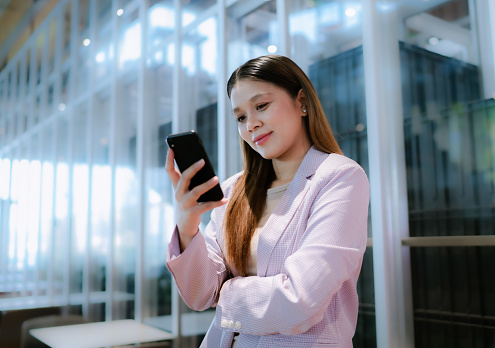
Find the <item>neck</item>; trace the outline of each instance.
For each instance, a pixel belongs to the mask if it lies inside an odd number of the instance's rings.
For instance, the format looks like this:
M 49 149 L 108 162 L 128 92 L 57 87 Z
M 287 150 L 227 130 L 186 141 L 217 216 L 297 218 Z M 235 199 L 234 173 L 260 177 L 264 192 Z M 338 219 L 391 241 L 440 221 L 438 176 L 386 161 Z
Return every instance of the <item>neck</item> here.
M 291 181 L 294 177 L 297 171 L 305 156 L 311 147 L 308 143 L 308 146 L 302 147 L 294 154 L 289 158 L 277 158 L 272 160 L 272 163 L 274 170 L 276 178 L 271 184 L 271 188 L 283 185 Z

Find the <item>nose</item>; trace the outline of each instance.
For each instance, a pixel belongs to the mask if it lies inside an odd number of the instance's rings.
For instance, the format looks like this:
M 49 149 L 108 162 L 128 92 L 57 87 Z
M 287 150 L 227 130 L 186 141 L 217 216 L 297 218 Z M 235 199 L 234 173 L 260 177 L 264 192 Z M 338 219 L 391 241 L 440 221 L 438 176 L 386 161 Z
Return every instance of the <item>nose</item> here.
M 254 115 L 249 115 L 247 119 L 247 128 L 249 132 L 253 132 L 254 131 L 258 128 L 261 127 L 262 123 L 259 119 L 259 118 Z

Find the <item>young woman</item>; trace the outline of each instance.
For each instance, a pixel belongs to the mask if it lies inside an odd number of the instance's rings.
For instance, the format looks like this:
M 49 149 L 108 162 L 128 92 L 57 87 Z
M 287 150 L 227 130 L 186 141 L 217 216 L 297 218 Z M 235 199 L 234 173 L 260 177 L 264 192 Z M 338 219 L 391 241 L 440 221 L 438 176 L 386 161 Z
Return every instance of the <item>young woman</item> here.
M 227 88 L 238 127 L 244 159 L 244 170 L 225 181 L 222 186 L 226 198 L 218 202 L 197 203 L 198 197 L 218 183 L 218 177 L 189 191 L 190 178 L 204 165 L 203 161 L 194 164 L 181 175 L 174 167 L 173 151 L 168 152 L 166 169 L 175 189 L 178 212 L 177 225 L 168 249 L 167 265 L 175 279 L 181 295 L 187 305 L 198 311 L 216 306 L 216 314 L 201 347 L 340 347 L 351 347 L 358 314 L 358 301 L 356 286 L 366 245 L 369 186 L 365 173 L 357 163 L 343 156 L 329 126 L 314 88 L 305 73 L 290 59 L 282 56 L 271 55 L 252 59 L 238 68 L 229 79 Z M 212 208 L 211 220 L 204 234 L 199 231 L 200 215 Z

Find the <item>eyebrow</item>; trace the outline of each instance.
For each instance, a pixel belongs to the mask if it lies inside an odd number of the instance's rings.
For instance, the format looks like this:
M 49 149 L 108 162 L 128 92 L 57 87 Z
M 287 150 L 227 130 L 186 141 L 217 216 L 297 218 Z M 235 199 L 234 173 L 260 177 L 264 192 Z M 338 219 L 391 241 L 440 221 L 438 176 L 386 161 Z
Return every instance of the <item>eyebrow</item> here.
M 263 96 L 270 95 L 273 93 L 269 92 L 262 92 L 264 93 L 259 93 L 252 96 L 249 100 L 251 102 L 252 102 L 257 99 Z M 235 107 L 232 111 L 234 114 L 241 109 L 239 107 Z

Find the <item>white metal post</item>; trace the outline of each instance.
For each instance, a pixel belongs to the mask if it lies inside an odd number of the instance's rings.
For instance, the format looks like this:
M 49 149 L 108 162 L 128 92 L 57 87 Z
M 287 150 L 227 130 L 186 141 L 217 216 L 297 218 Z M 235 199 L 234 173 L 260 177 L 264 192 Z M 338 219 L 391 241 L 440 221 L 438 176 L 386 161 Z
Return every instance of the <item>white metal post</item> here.
M 217 33 L 218 37 L 217 54 L 217 107 L 218 151 L 218 175 L 221 183 L 227 178 L 228 174 L 227 162 L 229 149 L 227 136 L 228 132 L 227 101 L 226 85 L 227 75 L 227 17 L 225 0 L 217 0 L 218 20 L 218 26 Z
M 472 0 L 469 2 L 470 8 L 470 13 L 475 11 L 475 16 L 471 16 L 471 18 L 475 17 L 477 26 L 474 26 L 473 30 L 478 34 L 476 39 L 478 39 L 479 55 L 479 62 L 482 74 L 483 90 L 484 98 L 495 98 L 495 25 L 493 21 L 495 17 L 495 1 L 479 0 Z
M 414 347 L 412 300 L 410 273 L 409 249 L 401 246 L 401 239 L 409 236 L 404 142 L 397 17 L 398 3 L 394 1 L 365 0 L 363 4 L 363 44 L 367 119 L 370 175 L 374 276 L 377 344 L 379 348 Z
M 136 257 L 135 296 L 135 320 L 139 322 L 143 322 L 144 306 L 144 283 L 145 279 L 144 274 L 144 246 L 146 201 L 145 188 L 145 153 L 146 149 L 144 140 L 146 135 L 147 121 L 147 105 L 145 98 L 148 91 L 149 85 L 146 72 L 147 44 L 147 9 L 149 5 L 148 1 L 139 1 L 138 13 L 139 21 L 141 24 L 141 56 L 139 60 L 138 77 L 138 104 L 137 127 L 137 161 L 138 195 L 138 207 L 139 205 Z
M 172 124 L 172 132 L 175 133 L 182 129 L 180 114 L 180 101 L 182 98 L 181 63 L 182 55 L 182 11 L 181 0 L 174 0 L 174 63 L 173 70 L 173 93 L 172 97 L 173 101 Z M 172 324 L 172 333 L 176 336 L 174 347 L 176 348 L 180 348 L 181 338 L 182 333 L 181 326 L 181 301 L 177 287 L 174 280 L 174 286 L 172 286 L 171 310 Z M 173 199 L 174 211 L 176 212 L 177 209 L 175 201 Z M 174 197 L 173 191 L 170 197 Z
M 290 44 L 289 26 L 288 19 L 288 5 L 287 0 L 276 0 L 277 10 L 278 33 L 279 41 L 279 45 L 278 54 L 284 55 L 288 57 L 291 55 Z

